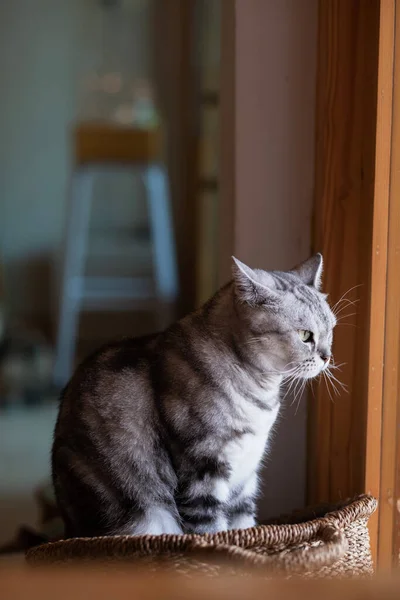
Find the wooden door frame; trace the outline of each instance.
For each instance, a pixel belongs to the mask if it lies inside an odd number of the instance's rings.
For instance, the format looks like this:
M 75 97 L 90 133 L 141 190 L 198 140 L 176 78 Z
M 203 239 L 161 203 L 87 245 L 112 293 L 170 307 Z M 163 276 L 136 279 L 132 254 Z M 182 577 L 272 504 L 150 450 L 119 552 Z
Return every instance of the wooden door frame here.
M 399 378 L 400 287 L 398 282 L 400 231 L 399 156 L 400 128 L 395 99 L 399 102 L 399 2 L 395 0 L 319 0 L 319 27 L 317 91 L 317 124 L 314 247 L 324 253 L 326 268 L 325 285 L 335 303 L 351 286 L 357 286 L 347 298 L 358 301 L 356 310 L 346 310 L 355 306 L 345 301 L 338 305 L 338 311 L 357 313 L 348 318 L 346 327 L 338 326 L 335 338 L 334 352 L 337 363 L 344 362 L 341 377 L 350 390 L 347 400 L 342 396 L 332 405 L 327 388 L 320 386 L 309 406 L 309 500 L 313 502 L 345 498 L 363 492 L 370 493 L 379 499 L 379 509 L 369 525 L 374 558 L 381 567 L 389 567 L 395 558 L 396 486 L 396 464 L 399 469 L 398 438 L 397 434 Z
M 380 452 L 380 489 L 379 530 L 377 559 L 381 567 L 388 568 L 393 563 L 398 565 L 400 546 L 400 437 L 397 426 L 400 418 L 400 382 L 399 378 L 400 356 L 400 196 L 400 3 L 396 0 L 393 7 L 393 29 L 387 37 L 393 37 L 392 49 L 393 59 L 393 68 L 392 73 L 393 81 L 391 127 L 390 181 L 388 210 L 387 263 L 384 354 L 383 385 L 382 392 L 382 422 Z M 374 450 L 372 443 L 369 449 L 371 454 Z

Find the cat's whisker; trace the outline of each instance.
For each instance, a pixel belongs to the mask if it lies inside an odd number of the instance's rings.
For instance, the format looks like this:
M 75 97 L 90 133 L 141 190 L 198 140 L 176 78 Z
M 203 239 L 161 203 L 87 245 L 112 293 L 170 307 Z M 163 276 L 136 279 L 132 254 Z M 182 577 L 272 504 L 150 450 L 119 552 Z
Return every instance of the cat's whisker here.
M 347 306 L 343 308 L 343 311 L 341 311 L 336 314 L 335 313 L 336 322 L 338 322 L 347 316 L 342 314 L 344 310 L 348 308 Z M 357 311 L 353 311 L 355 312 L 351 314 L 357 314 Z
M 346 304 L 333 313 L 335 316 L 336 317 L 342 313 L 347 308 L 351 307 L 353 308 L 357 308 L 357 306 L 355 306 L 354 302 L 350 302 Z
M 289 378 L 288 379 L 288 380 L 290 383 L 282 400 L 283 402 L 290 393 L 295 383 L 299 381 L 299 377 L 298 376 L 300 373 L 301 367 L 300 369 L 300 365 L 297 369 L 296 373 Z
M 348 386 L 342 382 L 332 373 L 331 373 L 329 369 L 327 371 L 327 375 L 330 379 L 334 381 L 339 385 L 340 385 L 344 392 L 348 393 Z
M 345 366 L 347 363 L 344 362 L 337 365 L 333 363 L 330 364 L 328 368 L 328 370 L 334 369 L 335 370 L 341 370 L 341 367 Z
M 310 380 L 304 379 L 303 379 L 298 396 L 297 404 L 295 412 L 295 416 L 297 414 L 302 398 L 303 400 L 305 390 L 308 382 Z
M 332 403 L 334 403 L 334 401 L 332 397 L 325 373 L 323 371 L 322 373 L 323 379 L 329 396 Z
M 359 284 L 352 287 L 344 293 L 338 301 L 333 306 L 331 310 L 332 310 L 333 313 L 337 307 L 342 300 L 345 299 L 348 294 L 355 289 L 362 286 L 364 284 Z
M 305 391 L 306 385 L 307 387 L 308 380 L 304 380 L 304 381 L 298 401 L 295 412 L 295 415 L 297 415 L 298 410 Z
M 286 399 L 289 395 L 290 390 L 287 390 L 284 395 L 283 395 L 281 399 L 281 403 L 285 402 Z
M 300 373 L 296 372 L 284 377 L 282 384 L 285 385 L 291 384 L 291 382 L 296 381 L 298 378 L 299 374 Z
M 355 306 L 360 300 L 358 299 L 353 301 L 346 299 L 342 302 L 347 302 L 337 310 L 333 311 L 336 318 L 342 312 L 349 306 Z
M 290 404 L 291 407 L 294 403 L 296 398 L 296 393 L 297 387 L 299 383 L 299 379 L 298 381 L 297 379 L 295 387 L 293 391 L 293 398 Z
M 301 391 L 301 387 L 303 380 L 299 378 L 296 383 L 293 393 L 293 399 L 290 405 L 291 407 L 296 401 L 298 396 L 298 392 L 299 388 Z M 300 385 L 300 389 L 299 387 Z
M 342 382 L 333 374 L 329 368 L 327 370 L 327 374 L 339 384 L 345 388 L 346 389 L 347 389 L 347 385 Z
M 332 380 L 328 372 L 326 374 L 328 381 L 329 381 L 336 396 L 340 396 L 340 393 L 337 387 L 333 381 Z
M 279 369 L 266 371 L 265 373 L 269 373 L 283 375 L 289 374 L 289 375 L 294 373 L 297 367 L 293 367 L 293 368 L 286 370 L 277 370 Z
M 290 383 L 282 399 L 282 403 L 284 401 L 291 392 L 292 389 L 296 381 L 297 383 L 298 379 L 298 378 L 294 376 L 294 377 L 291 378 Z
M 329 378 L 328 376 L 327 379 L 327 387 L 331 386 L 331 388 L 333 391 L 335 396 L 340 396 L 340 394 L 337 389 Z M 334 397 L 332 400 L 333 404 L 334 402 Z
M 333 398 L 328 384 L 328 380 L 324 371 L 322 371 L 322 373 L 325 383 L 330 399 L 332 403 L 334 403 L 334 399 Z
M 291 368 L 290 371 L 292 371 L 292 374 L 297 374 L 301 372 L 302 368 L 301 364 L 296 364 L 296 366 Z M 298 361 L 294 361 L 292 362 L 296 362 Z M 287 363 L 290 364 L 292 363 Z
M 297 405 L 299 397 L 301 399 L 302 392 L 304 380 L 299 380 L 299 385 L 297 385 L 295 390 L 293 399 L 290 406 Z
M 271 369 L 267 371 L 264 372 L 264 374 L 271 374 L 282 375 L 284 376 L 288 374 L 290 375 L 295 373 L 299 368 L 299 365 L 295 366 L 290 369 L 286 370 Z M 298 362 L 296 361 L 292 361 L 288 363 L 287 363 L 284 368 L 285 369 L 291 364 L 294 364 Z
M 353 299 L 345 298 L 341 300 L 340 303 L 345 303 L 354 305 L 360 302 L 360 298 Z
M 294 377 L 300 373 L 300 367 L 298 366 L 296 367 L 295 367 L 289 371 L 288 372 L 288 377 L 286 378 L 285 376 L 285 379 L 287 379 L 293 377 Z
M 354 313 L 349 313 L 341 316 L 338 318 L 337 319 L 338 323 L 339 322 L 344 319 L 349 317 L 357 315 L 357 312 L 352 312 Z
M 280 374 L 284 375 L 286 380 L 287 375 L 288 376 L 290 376 L 294 375 L 299 374 L 301 370 L 299 367 L 296 367 L 291 370 L 289 370 L 285 372 L 280 372 Z
M 289 378 L 288 377 L 288 382 L 289 384 L 287 390 L 289 392 L 290 392 L 294 385 L 299 379 L 298 375 L 300 375 L 297 372 L 296 374 Z
M 296 364 L 299 362 L 297 361 L 291 361 L 287 363 L 284 367 L 285 370 L 289 365 L 295 364 L 297 366 L 293 368 L 296 368 L 301 365 Z
M 344 390 L 342 391 L 347 391 L 346 386 L 331 373 L 330 373 L 328 369 L 326 372 L 326 375 L 331 384 L 331 385 L 336 392 L 337 390 L 337 395 L 340 395 L 340 393 L 337 387 L 334 382 L 335 382 Z

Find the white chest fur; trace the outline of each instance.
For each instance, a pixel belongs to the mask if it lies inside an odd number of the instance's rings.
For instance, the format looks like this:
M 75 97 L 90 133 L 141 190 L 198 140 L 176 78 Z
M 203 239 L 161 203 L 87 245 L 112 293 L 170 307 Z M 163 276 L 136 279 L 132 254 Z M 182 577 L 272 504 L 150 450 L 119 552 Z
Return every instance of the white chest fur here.
M 233 489 L 246 483 L 250 476 L 256 471 L 265 452 L 269 435 L 278 415 L 279 404 L 274 409 L 264 411 L 256 409 L 257 414 L 251 415 L 255 418 L 248 424 L 252 431 L 227 443 L 223 451 L 224 458 L 231 468 L 231 475 L 229 479 L 229 488 Z

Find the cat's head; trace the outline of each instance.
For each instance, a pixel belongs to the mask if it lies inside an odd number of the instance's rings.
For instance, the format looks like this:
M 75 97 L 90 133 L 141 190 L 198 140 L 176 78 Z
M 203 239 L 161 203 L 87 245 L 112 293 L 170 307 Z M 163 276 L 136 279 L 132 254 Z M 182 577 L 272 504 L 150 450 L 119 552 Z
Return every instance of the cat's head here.
M 251 352 L 257 354 L 266 371 L 277 372 L 306 379 L 314 377 L 327 368 L 331 359 L 331 352 L 333 329 L 336 324 L 336 319 L 326 300 L 326 296 L 320 292 L 323 261 L 321 254 L 318 254 L 288 272 L 266 271 L 250 268 L 234 258 L 233 273 L 235 301 L 243 328 L 243 343 L 247 345 Z

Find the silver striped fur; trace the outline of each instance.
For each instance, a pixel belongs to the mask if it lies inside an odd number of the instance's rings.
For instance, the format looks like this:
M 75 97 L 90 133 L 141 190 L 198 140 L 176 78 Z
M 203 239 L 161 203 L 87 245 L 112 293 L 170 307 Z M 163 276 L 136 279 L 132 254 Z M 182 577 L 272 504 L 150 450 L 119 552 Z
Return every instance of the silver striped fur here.
M 102 348 L 80 365 L 62 394 L 52 453 L 53 479 L 58 503 L 64 518 L 67 536 L 91 536 L 121 534 L 175 534 L 185 532 L 206 533 L 255 525 L 259 468 L 280 409 L 282 384 L 287 378 L 306 379 L 321 374 L 329 360 L 335 318 L 319 288 L 322 269 L 322 257 L 318 255 L 289 272 L 269 272 L 253 269 L 234 259 L 232 280 L 202 307 L 160 333 L 143 338 L 122 340 Z M 312 331 L 312 340 L 302 341 L 298 331 Z

